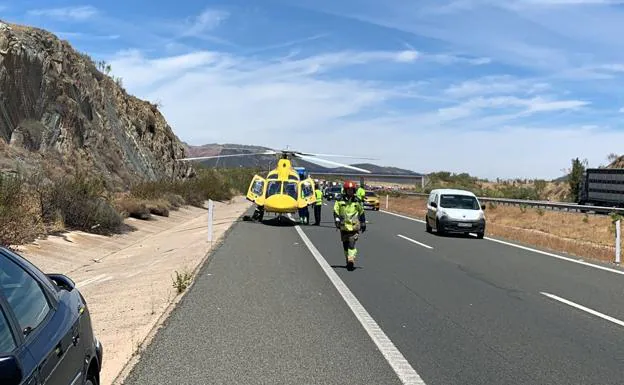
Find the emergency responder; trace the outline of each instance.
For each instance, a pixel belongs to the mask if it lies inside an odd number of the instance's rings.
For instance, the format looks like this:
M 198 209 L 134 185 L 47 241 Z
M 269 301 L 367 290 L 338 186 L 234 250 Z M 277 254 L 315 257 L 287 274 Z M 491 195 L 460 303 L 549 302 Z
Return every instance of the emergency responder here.
M 339 200 L 336 201 L 334 207 L 334 218 L 336 227 L 340 230 L 341 237 L 348 270 L 353 270 L 355 259 L 357 255 L 356 242 L 360 232 L 366 232 L 366 220 L 363 205 L 356 195 L 356 184 L 347 180 L 344 185 L 344 193 Z
M 363 203 L 365 199 L 365 190 L 363 186 L 364 185 L 360 185 L 358 189 L 357 190 L 356 194 L 357 196 L 362 202 Z
M 321 218 L 321 212 L 323 201 L 323 194 L 318 185 L 315 187 L 315 191 L 316 203 L 314 209 L 315 223 L 314 223 L 316 226 L 320 226 Z
M 300 222 L 300 224 L 304 225 L 308 225 L 309 223 L 309 218 L 310 214 L 309 212 L 308 205 L 304 206 L 306 207 L 300 208 L 299 207 L 298 211 Z M 302 187 L 301 192 L 301 196 L 303 199 L 306 195 L 306 192 Z

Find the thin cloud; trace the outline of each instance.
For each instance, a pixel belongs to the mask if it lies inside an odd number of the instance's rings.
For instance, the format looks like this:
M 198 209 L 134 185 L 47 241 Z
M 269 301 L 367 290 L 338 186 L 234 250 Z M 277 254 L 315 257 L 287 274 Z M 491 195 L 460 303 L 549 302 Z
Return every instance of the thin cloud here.
M 46 9 L 36 9 L 28 11 L 27 14 L 33 16 L 40 16 L 53 18 L 61 20 L 66 20 L 83 21 L 91 19 L 98 14 L 98 10 L 92 6 L 79 6 L 75 7 L 50 8 Z
M 297 60 L 287 59 L 277 62 L 270 59 L 256 59 L 224 53 L 205 51 L 150 60 L 138 51 L 128 51 L 108 60 L 117 76 L 123 77 L 127 89 L 145 99 L 162 101 L 164 114 L 178 135 L 188 143 L 235 142 L 279 146 L 274 140 L 286 137 L 291 143 L 305 142 L 311 131 L 321 128 L 328 141 L 357 133 L 360 149 L 382 157 L 385 162 L 419 170 L 428 158 L 420 154 L 408 164 L 396 154 L 400 150 L 403 154 L 414 143 L 442 135 L 455 138 L 449 148 L 458 145 L 461 140 L 471 141 L 482 140 L 478 131 L 497 133 L 483 138 L 497 138 L 508 144 L 511 137 L 500 131 L 501 127 L 524 127 L 528 130 L 539 123 L 539 116 L 556 111 L 572 113 L 590 105 L 588 101 L 560 98 L 545 95 L 515 96 L 511 88 L 497 92 L 509 91 L 508 95 L 489 97 L 479 96 L 457 102 L 443 97 L 450 86 L 431 89 L 420 100 L 422 111 L 417 113 L 411 110 L 398 111 L 391 117 L 381 112 L 371 116 L 372 111 L 387 111 L 392 102 L 414 100 L 415 94 L 427 89 L 427 84 L 417 84 L 412 87 L 390 83 L 355 80 L 343 72 L 336 76 L 341 68 L 362 64 L 373 66 L 389 62 L 408 66 L 417 65 L 418 61 L 405 63 L 399 60 L 403 51 L 348 51 L 322 54 Z M 492 170 L 491 165 L 475 160 L 470 171 L 480 175 L 489 175 L 496 171 L 498 176 L 510 176 L 504 170 Z M 323 74 L 309 70 L 313 63 L 324 69 Z M 524 140 L 525 149 L 535 142 Z M 330 81 L 324 77 L 329 74 L 333 75 Z M 323 150 L 311 147 L 310 152 Z M 450 167 L 450 161 L 441 166 Z M 384 138 L 382 147 L 378 140 Z M 436 154 L 428 153 L 429 159 Z
M 112 34 L 114 35 L 100 35 L 92 34 L 81 32 L 70 32 L 59 31 L 55 32 L 51 32 L 63 39 L 89 40 L 116 40 L 120 38 L 120 35 Z

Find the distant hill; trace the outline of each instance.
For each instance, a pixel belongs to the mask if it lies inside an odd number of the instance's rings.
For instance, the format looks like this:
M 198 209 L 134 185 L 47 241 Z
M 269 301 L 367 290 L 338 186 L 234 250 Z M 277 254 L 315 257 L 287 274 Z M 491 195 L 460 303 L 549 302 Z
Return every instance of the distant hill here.
M 276 159 L 275 155 L 252 155 L 246 156 L 202 160 L 201 164 L 211 167 L 217 167 L 232 168 L 236 167 L 259 168 L 267 171 L 275 166 Z M 199 146 L 195 146 L 184 143 L 188 157 L 195 157 L 236 154 L 244 154 L 269 150 L 269 148 L 259 146 L 255 146 L 232 144 L 208 144 Z M 368 170 L 375 174 L 392 175 L 411 175 L 418 176 L 423 175 L 414 171 L 392 167 L 386 167 L 368 163 L 349 164 L 350 165 Z M 293 159 L 292 162 L 295 167 L 305 167 L 310 173 L 329 173 L 334 172 L 357 173 L 356 171 L 341 167 L 325 167 L 300 159 Z M 330 158 L 327 160 L 333 160 L 346 163 L 341 159 L 336 159 Z
M 558 183 L 561 182 L 567 182 L 569 178 L 569 175 L 565 175 L 558 178 L 552 180 L 552 182 Z

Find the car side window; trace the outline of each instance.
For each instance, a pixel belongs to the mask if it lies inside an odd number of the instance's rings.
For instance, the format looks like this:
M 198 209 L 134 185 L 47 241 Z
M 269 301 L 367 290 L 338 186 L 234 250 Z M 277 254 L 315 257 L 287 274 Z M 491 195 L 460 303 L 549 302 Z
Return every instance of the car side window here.
M 9 353 L 16 349 L 16 344 L 13 335 L 9 326 L 8 321 L 3 311 L 0 308 L 0 353 Z
M 50 305 L 42 289 L 36 280 L 26 271 L 5 256 L 0 255 L 0 288 L 16 318 L 22 331 L 26 334 L 29 329 L 36 330 L 47 316 L 51 309 Z

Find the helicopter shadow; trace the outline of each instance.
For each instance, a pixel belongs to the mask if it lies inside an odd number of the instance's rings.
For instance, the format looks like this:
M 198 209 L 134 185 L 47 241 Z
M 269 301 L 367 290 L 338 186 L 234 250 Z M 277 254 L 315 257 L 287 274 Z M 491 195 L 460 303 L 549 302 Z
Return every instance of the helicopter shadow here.
M 293 221 L 286 217 L 283 217 L 280 219 L 277 218 L 263 219 L 261 223 L 265 225 L 276 227 L 295 227 L 298 223 L 294 221 Z

